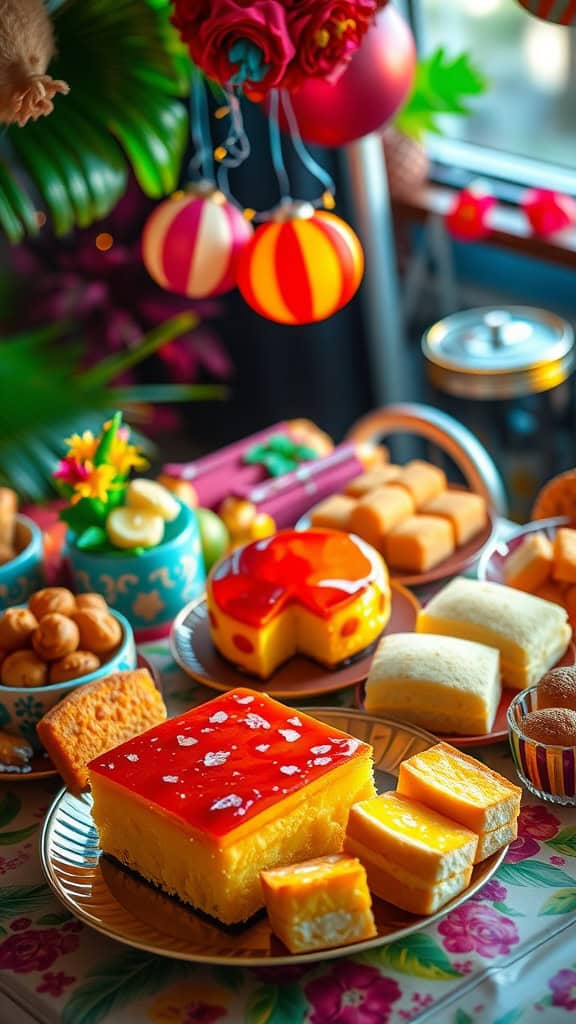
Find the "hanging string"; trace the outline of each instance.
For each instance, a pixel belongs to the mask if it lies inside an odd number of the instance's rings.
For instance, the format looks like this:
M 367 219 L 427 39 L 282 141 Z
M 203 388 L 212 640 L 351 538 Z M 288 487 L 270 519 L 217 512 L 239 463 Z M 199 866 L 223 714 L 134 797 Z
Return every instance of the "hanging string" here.
M 282 90 L 281 97 L 283 110 L 285 115 L 294 149 L 302 162 L 311 175 L 322 184 L 325 191 L 333 195 L 335 189 L 335 184 L 331 176 L 311 155 L 307 150 L 301 138 L 297 119 L 293 109 L 288 90 Z
M 199 73 L 194 73 L 190 97 L 190 113 L 191 133 L 194 149 L 194 153 L 190 161 L 189 168 L 189 176 L 212 181 L 215 179 L 215 172 L 211 141 L 208 106 L 203 76 Z
M 273 89 L 270 94 L 270 103 L 268 120 L 271 155 L 282 204 L 290 200 L 290 183 L 283 156 L 281 136 L 279 121 L 279 90 Z

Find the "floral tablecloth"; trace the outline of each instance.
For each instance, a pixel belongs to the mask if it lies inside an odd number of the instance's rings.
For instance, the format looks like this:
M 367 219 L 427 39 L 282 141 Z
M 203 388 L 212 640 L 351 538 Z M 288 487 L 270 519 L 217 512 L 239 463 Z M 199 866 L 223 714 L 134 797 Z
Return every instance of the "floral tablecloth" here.
M 59 785 L 58 779 L 42 782 L 0 783 L 0 1021 L 38 1021 L 50 1024 L 213 1024 L 401 1024 L 413 1020 L 450 1024 L 524 1024 L 563 1021 L 576 1012 L 576 810 L 538 803 L 527 794 L 520 816 L 519 838 L 511 845 L 504 864 L 480 892 L 436 924 L 403 940 L 360 954 L 304 968 L 297 965 L 273 969 L 195 966 L 128 948 L 97 934 L 73 918 L 54 897 L 42 874 L 37 847 L 42 819 Z M 164 644 L 143 649 L 161 672 L 171 713 L 178 713 L 215 694 L 196 685 L 175 667 Z M 494 768 L 514 778 L 514 770 L 506 743 L 474 751 Z M 339 704 L 349 703 L 349 693 L 335 695 Z

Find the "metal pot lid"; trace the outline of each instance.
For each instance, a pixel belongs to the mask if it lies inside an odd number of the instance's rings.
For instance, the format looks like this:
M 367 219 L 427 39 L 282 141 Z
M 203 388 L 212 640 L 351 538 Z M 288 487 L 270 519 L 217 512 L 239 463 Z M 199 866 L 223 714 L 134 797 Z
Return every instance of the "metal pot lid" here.
M 571 326 L 559 316 L 537 308 L 515 306 L 471 309 L 449 316 L 433 325 L 423 336 L 422 347 L 431 380 L 441 390 L 461 397 L 484 398 L 500 398 L 515 397 L 548 390 L 565 381 L 572 371 L 575 361 L 574 335 Z

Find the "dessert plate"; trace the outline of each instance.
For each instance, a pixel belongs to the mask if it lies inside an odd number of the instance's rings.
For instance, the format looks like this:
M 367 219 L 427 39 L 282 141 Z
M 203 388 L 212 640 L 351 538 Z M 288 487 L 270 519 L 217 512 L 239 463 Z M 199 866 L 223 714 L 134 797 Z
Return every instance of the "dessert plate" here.
M 460 749 L 465 749 L 488 745 L 508 740 L 507 710 L 512 700 L 519 691 L 504 687 L 492 729 L 489 733 L 463 736 L 462 735 L 450 736 L 438 733 L 438 738 Z M 576 644 L 572 639 L 564 655 L 557 663 L 556 667 L 572 666 L 576 664 Z M 364 709 L 365 685 L 365 680 L 356 685 L 356 703 L 359 708 Z
M 375 645 L 371 645 L 368 653 L 332 671 L 303 656 L 296 656 L 281 666 L 267 680 L 260 680 L 245 673 L 222 657 L 212 643 L 205 599 L 192 602 L 181 611 L 174 622 L 170 636 L 170 649 L 175 661 L 183 671 L 208 687 L 221 691 L 248 685 L 256 691 L 260 690 L 272 696 L 291 700 L 309 698 L 337 691 L 354 685 L 367 677 Z M 401 585 L 391 582 L 391 616 L 383 634 L 413 631 L 420 605 L 415 597 Z
M 58 775 L 58 771 L 47 754 L 39 752 L 33 755 L 27 770 L 11 769 L 7 766 L 0 765 L 0 782 L 13 782 L 38 781 Z M 148 669 L 158 689 L 162 690 L 160 675 L 151 662 L 138 652 L 137 659 L 137 667 Z
M 453 554 L 425 573 L 417 574 L 411 574 L 393 570 L 389 568 L 390 577 L 394 582 L 409 587 L 423 587 L 433 582 L 465 573 L 478 559 L 485 548 L 492 543 L 496 534 L 496 519 L 493 515 L 489 514 L 486 525 L 482 531 L 469 541 L 457 548 Z M 298 520 L 294 529 L 302 530 L 311 528 L 311 522 L 309 516 L 305 515 Z
M 224 930 L 101 855 L 91 812 L 91 799 L 87 794 L 78 799 L 64 789 L 57 795 L 46 817 L 41 840 L 41 860 L 48 882 L 58 897 L 75 915 L 95 929 L 123 943 L 155 953 L 183 960 L 234 966 L 271 966 L 319 961 L 350 955 L 404 938 L 439 919 L 482 887 L 498 868 L 505 854 L 505 848 L 475 867 L 469 888 L 436 913 L 426 917 L 413 916 L 375 897 L 374 908 L 378 937 L 351 945 L 307 954 L 291 955 L 271 932 L 267 918 L 263 916 L 241 931 Z M 399 764 L 402 760 L 433 745 L 437 741 L 431 734 L 407 725 L 376 718 L 355 710 L 316 708 L 313 716 L 372 745 L 374 749 L 376 786 L 381 793 L 394 787 Z

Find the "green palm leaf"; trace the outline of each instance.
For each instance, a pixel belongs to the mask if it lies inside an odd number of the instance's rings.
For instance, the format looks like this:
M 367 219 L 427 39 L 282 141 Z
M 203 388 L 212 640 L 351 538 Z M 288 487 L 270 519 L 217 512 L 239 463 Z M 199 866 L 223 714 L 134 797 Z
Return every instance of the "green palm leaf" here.
M 53 19 L 59 50 L 49 70 L 52 75 L 68 82 L 72 91 L 68 97 L 56 97 L 54 113 L 23 128 L 12 126 L 6 131 L 0 151 L 0 229 L 13 244 L 38 231 L 37 209 L 45 207 L 57 236 L 65 235 L 76 226 L 85 227 L 109 213 L 125 190 L 130 167 L 146 195 L 157 199 L 176 188 L 188 136 L 188 115 L 180 99 L 189 92 L 191 66 L 186 52 L 169 22 L 170 0 L 45 0 Z

